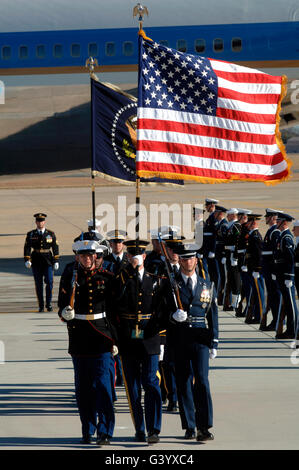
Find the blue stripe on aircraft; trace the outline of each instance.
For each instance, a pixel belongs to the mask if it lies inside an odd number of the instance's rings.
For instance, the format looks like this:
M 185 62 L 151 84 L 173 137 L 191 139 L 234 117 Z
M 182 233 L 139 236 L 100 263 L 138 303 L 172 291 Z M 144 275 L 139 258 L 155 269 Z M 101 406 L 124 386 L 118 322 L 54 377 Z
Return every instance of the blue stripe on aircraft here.
M 137 28 L 124 28 L 121 29 L 52 31 L 9 33 L 0 33 L 0 69 L 42 67 L 51 67 L 82 66 L 89 55 L 96 56 L 100 65 L 108 65 L 134 64 L 138 63 L 137 38 Z M 299 44 L 299 22 L 280 22 L 278 23 L 261 23 L 218 25 L 188 26 L 159 27 L 145 28 L 147 36 L 156 41 L 168 41 L 168 46 L 176 49 L 181 45 L 187 44 L 187 52 L 197 55 L 195 46 L 199 47 L 204 39 L 205 49 L 197 54 L 224 60 L 234 61 L 298 60 Z M 96 44 L 98 49 L 95 54 L 90 54 L 88 47 L 92 44 Z M 217 40 L 219 51 L 215 51 L 212 43 Z M 232 39 L 236 40 L 234 44 L 236 50 L 232 49 Z M 240 51 L 238 46 L 240 38 L 242 46 Z M 37 46 L 41 57 L 37 57 Z M 54 58 L 54 50 L 58 56 Z

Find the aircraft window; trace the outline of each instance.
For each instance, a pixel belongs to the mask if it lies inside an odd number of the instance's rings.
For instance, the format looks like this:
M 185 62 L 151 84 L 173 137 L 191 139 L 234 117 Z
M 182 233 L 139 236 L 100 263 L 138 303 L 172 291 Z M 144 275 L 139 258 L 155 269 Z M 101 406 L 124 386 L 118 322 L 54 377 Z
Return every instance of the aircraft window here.
M 238 52 L 242 50 L 242 39 L 240 38 L 233 38 L 231 43 L 232 47 L 232 50 L 236 52 Z
M 56 44 L 55 46 L 54 44 L 53 54 L 55 58 L 62 58 L 63 54 L 63 49 L 62 45 L 58 44 Z
M 74 57 L 80 57 L 81 55 L 81 48 L 80 44 L 72 44 L 71 47 L 71 56 Z
M 168 47 L 169 45 L 169 44 L 168 40 L 160 40 L 159 43 L 163 46 Z
M 94 57 L 98 56 L 98 45 L 95 43 L 90 43 L 88 46 L 88 56 L 90 57 Z
M 133 42 L 132 42 L 127 41 L 123 43 L 123 53 L 125 56 L 129 56 L 133 55 L 134 50 L 133 47 Z
M 28 57 L 28 47 L 26 46 L 20 46 L 19 49 L 19 58 L 22 59 L 27 59 Z
M 11 57 L 11 47 L 9 46 L 3 46 L 2 49 L 1 55 L 3 60 L 9 60 Z
M 204 39 L 196 39 L 195 42 L 194 47 L 196 52 L 201 53 L 205 51 L 206 44 Z
M 218 38 L 213 40 L 213 50 L 216 52 L 222 52 L 224 48 L 223 39 L 220 39 Z
M 177 50 L 181 52 L 187 52 L 187 44 L 186 40 L 182 39 L 177 41 Z
M 45 45 L 37 45 L 36 49 L 36 53 L 37 57 L 41 59 L 46 57 L 46 52 Z
M 115 43 L 113 42 L 109 42 L 105 44 L 105 52 L 106 56 L 114 56 L 116 52 L 116 50 Z

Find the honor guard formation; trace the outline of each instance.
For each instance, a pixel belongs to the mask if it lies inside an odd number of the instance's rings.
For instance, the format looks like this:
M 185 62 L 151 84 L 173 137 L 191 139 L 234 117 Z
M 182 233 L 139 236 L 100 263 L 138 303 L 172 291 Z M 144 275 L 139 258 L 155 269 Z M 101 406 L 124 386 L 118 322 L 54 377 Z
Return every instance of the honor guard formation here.
M 213 440 L 213 405 L 209 382 L 209 361 L 217 356 L 218 340 L 218 306 L 249 323 L 259 325 L 260 331 L 275 331 L 275 339 L 293 339 L 291 347 L 297 347 L 299 336 L 295 288 L 299 294 L 299 220 L 281 211 L 267 208 L 262 215 L 243 208 L 224 208 L 217 199 L 206 198 L 204 211 L 194 212 L 195 228 L 195 240 L 187 241 L 180 233 L 179 227 L 165 226 L 150 231 L 152 250 L 148 250 L 151 241 L 127 238 L 127 232 L 115 229 L 102 236 L 99 221 L 88 221 L 88 230 L 75 238 L 72 247 L 74 255 L 73 261 L 65 266 L 60 279 L 58 299 L 59 317 L 66 325 L 69 339 L 68 350 L 73 362 L 76 400 L 81 423 L 82 443 L 91 444 L 94 438 L 97 446 L 109 445 L 113 436 L 115 424 L 116 385 L 124 385 L 135 431 L 134 440 L 151 444 L 159 443 L 162 423 L 162 404 L 167 402 L 167 412 L 179 412 L 181 427 L 187 440 L 195 439 L 200 442 Z M 40 311 L 52 309 L 53 269 L 58 270 L 59 251 L 55 233 L 45 228 L 46 214 L 36 213 L 35 217 L 37 228 L 27 233 L 24 251 L 25 266 L 32 269 Z M 263 238 L 259 230 L 260 222 L 269 226 Z M 46 285 L 46 303 L 43 297 L 43 281 Z

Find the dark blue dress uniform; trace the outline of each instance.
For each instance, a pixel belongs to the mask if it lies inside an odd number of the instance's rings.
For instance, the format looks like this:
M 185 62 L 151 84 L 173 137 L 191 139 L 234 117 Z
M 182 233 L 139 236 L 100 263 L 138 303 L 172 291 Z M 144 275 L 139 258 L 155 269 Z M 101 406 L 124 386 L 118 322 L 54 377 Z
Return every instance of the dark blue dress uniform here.
M 237 308 L 241 298 L 241 280 L 240 271 L 238 265 L 238 261 L 237 254 L 235 251 L 238 244 L 238 240 L 241 234 L 241 224 L 237 220 L 232 223 L 228 225 L 225 241 L 226 272 L 226 283 L 224 292 L 223 309 L 224 311 L 231 310 Z
M 248 276 L 250 288 L 249 306 L 245 321 L 247 323 L 260 323 L 263 317 L 265 309 L 264 280 L 262 274 L 262 237 L 258 229 L 256 228 L 249 231 L 248 238 L 248 244 L 245 259 L 245 265 L 248 269 Z M 252 214 L 248 216 L 248 223 L 252 220 L 259 220 L 261 216 L 256 214 Z
M 214 282 L 215 286 L 217 285 L 219 274 L 219 270 L 217 261 L 215 257 L 216 247 L 216 238 L 217 222 L 213 211 L 208 217 L 204 223 L 203 230 L 203 242 L 202 247 L 200 251 L 203 256 L 202 260 L 204 265 L 205 272 L 208 272 L 210 280 Z
M 177 283 L 179 290 L 179 294 L 183 309 L 188 313 L 187 321 L 177 322 L 168 314 L 171 306 L 173 313 L 176 308 L 169 283 L 165 282 L 160 308 L 168 322 L 169 341 L 173 344 L 175 357 L 175 367 L 179 406 L 182 428 L 186 430 L 185 438 L 193 437 L 194 429 L 197 428 L 199 433 L 206 433 L 213 425 L 213 409 L 208 376 L 209 372 L 209 350 L 218 348 L 218 314 L 216 290 L 211 282 L 202 278 L 196 273 L 197 284 L 194 291 L 190 290 L 180 273 L 177 278 Z M 185 248 L 180 250 L 186 252 Z
M 277 228 L 277 224 L 273 224 L 267 231 L 264 237 L 262 249 L 262 271 L 267 292 L 267 307 L 271 312 L 272 316 L 272 320 L 269 325 L 266 325 L 267 321 L 266 316 L 267 311 L 266 310 L 264 320 L 259 328 L 265 331 L 274 330 L 276 329 L 277 319 L 280 314 L 280 311 L 282 303 L 282 296 L 276 279 L 274 267 L 274 254 L 280 234 L 280 230 Z M 270 217 L 278 214 L 278 212 L 271 209 L 266 209 L 265 217 Z
M 238 267 L 240 275 L 241 281 L 241 298 L 238 307 L 236 311 L 236 316 L 243 317 L 247 315 L 247 312 L 249 305 L 251 288 L 250 290 L 250 280 L 245 260 L 248 245 L 249 231 L 245 223 L 241 223 L 241 232 L 236 244 L 235 249 L 233 253 L 233 259 L 238 259 Z M 242 312 L 243 304 L 243 299 L 246 299 L 246 305 L 244 310 Z
M 287 323 L 285 332 L 276 334 L 276 339 L 295 339 L 298 327 L 298 313 L 295 296 L 295 246 L 294 239 L 289 229 L 286 229 L 281 232 L 276 249 L 274 253 L 274 261 L 276 268 L 276 277 L 283 299 L 284 312 L 286 316 L 286 321 Z M 289 222 L 294 218 L 288 214 L 281 214 L 278 215 L 278 223 L 285 220 Z M 277 324 L 277 330 L 280 319 L 279 316 Z
M 217 265 L 217 272 L 218 276 L 216 286 L 215 284 L 216 291 L 218 295 L 218 304 L 221 305 L 223 304 L 224 289 L 226 281 L 226 272 L 225 265 L 223 261 L 225 257 L 225 242 L 227 234 L 228 228 L 228 222 L 226 218 L 222 218 L 217 224 L 216 229 L 216 236 L 215 257 Z M 215 209 L 216 212 L 225 212 L 228 210 L 223 207 L 217 205 Z
M 51 301 L 52 303 L 53 279 L 53 264 L 59 260 L 59 249 L 55 233 L 53 231 L 46 229 L 41 230 L 35 229 L 27 233 L 24 248 L 24 262 L 30 261 L 32 264 L 32 270 L 34 278 L 37 297 L 40 311 L 43 311 L 44 307 L 44 295 L 43 290 L 45 281 L 46 289 L 46 307 L 49 311 L 52 310 Z M 34 217 L 38 220 L 45 220 L 47 214 L 35 214 Z
M 115 339 L 109 317 L 109 301 L 110 297 L 109 286 L 113 275 L 105 270 L 99 269 L 86 270 L 80 264 L 74 263 L 73 270 L 70 263 L 61 276 L 58 299 L 59 315 L 61 317 L 63 309 L 70 304 L 70 299 L 75 287 L 74 303 L 75 318 L 67 322 L 69 342 L 68 352 L 72 357 L 74 369 L 76 398 L 81 422 L 83 439 L 88 442 L 90 437 L 96 432 L 99 440 L 112 438 L 115 423 L 112 388 L 110 373 L 111 354 Z
M 162 405 L 161 393 L 158 374 L 160 346 L 159 323 L 155 310 L 155 293 L 158 286 L 157 277 L 144 270 L 142 280 L 139 280 L 138 272 L 130 264 L 127 268 L 122 270 L 117 277 L 114 283 L 112 296 L 114 301 L 113 311 L 114 315 L 114 324 L 117 331 L 119 352 L 122 362 L 125 385 L 137 440 L 145 441 L 145 429 L 147 430 L 149 442 L 157 442 L 161 427 Z M 125 242 L 128 252 L 134 254 L 143 253 L 148 242 L 139 241 L 137 250 L 135 240 Z M 142 405 L 142 386 L 144 391 L 144 413 Z

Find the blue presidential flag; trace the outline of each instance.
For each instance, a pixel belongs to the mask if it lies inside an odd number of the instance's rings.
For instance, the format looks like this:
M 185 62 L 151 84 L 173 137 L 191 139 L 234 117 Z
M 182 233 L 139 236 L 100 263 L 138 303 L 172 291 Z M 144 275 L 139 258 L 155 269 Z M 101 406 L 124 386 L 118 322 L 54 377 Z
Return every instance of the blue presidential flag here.
M 134 98 L 113 86 L 107 86 L 100 82 L 91 79 L 92 133 L 92 169 L 93 173 L 112 180 L 128 184 L 136 182 L 136 170 L 135 163 L 137 136 L 136 138 L 137 116 L 137 102 Z M 167 183 L 168 179 L 150 178 L 140 178 L 140 182 L 159 183 Z M 179 184 L 183 184 L 183 181 L 175 181 Z

